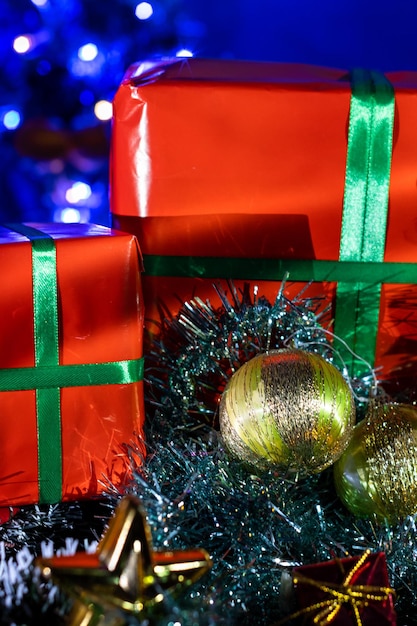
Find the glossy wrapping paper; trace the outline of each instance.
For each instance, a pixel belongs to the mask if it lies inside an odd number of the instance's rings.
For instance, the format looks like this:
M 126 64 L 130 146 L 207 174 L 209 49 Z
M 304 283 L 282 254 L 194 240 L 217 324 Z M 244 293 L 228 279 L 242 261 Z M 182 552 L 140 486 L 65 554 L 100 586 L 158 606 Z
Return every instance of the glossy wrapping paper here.
M 294 579 L 299 578 L 295 586 L 295 593 L 297 600 L 297 609 L 301 614 L 299 618 L 295 623 L 307 626 L 317 623 L 330 623 L 334 626 L 373 626 L 377 624 L 381 626 L 396 626 L 397 622 L 396 612 L 394 606 L 394 594 L 388 578 L 385 553 L 372 553 L 360 564 L 360 557 L 348 557 L 294 568 Z M 345 593 L 349 587 L 356 604 L 356 609 L 359 614 L 359 621 L 355 615 L 354 602 L 348 600 Z M 313 619 L 323 611 L 323 622 Z M 326 619 L 324 611 L 329 611 L 328 616 L 333 615 L 332 619 Z
M 131 360 L 140 361 L 142 356 L 143 304 L 141 293 L 140 256 L 136 239 L 132 235 L 93 225 L 33 224 L 35 228 L 49 235 L 55 241 L 58 303 L 59 346 L 59 365 L 92 364 Z M 129 464 L 126 454 L 126 446 L 135 443 L 142 433 L 144 411 L 142 380 L 127 384 L 107 384 L 64 387 L 60 389 L 61 417 L 62 499 L 67 500 L 97 496 L 107 485 L 120 485 L 129 475 Z M 34 366 L 34 314 L 31 242 L 20 233 L 0 227 L 0 266 L 1 278 L 0 311 L 2 323 L 0 334 L 0 378 L 13 368 L 29 368 Z M 31 504 L 39 501 L 36 389 L 0 391 L 0 450 L 0 506 Z M 60 477 L 48 476 L 52 483 Z
M 294 277 L 287 293 L 292 297 L 312 280 L 306 295 L 324 297 L 323 303 L 335 301 L 336 280 L 315 280 L 313 265 L 309 275 L 308 260 L 339 261 L 346 166 L 351 86 L 347 70 L 283 64 L 193 59 L 140 63 L 131 67 L 115 96 L 111 159 L 111 207 L 114 225 L 138 236 L 144 260 L 144 294 L 148 328 L 166 312 L 176 313 L 181 303 L 196 295 L 217 302 L 212 282 L 230 277 L 238 287 L 247 279 L 258 286 L 258 293 L 272 298 L 279 290 L 279 280 L 272 279 L 262 270 L 262 260 L 277 260 L 277 275 L 282 261 L 305 259 L 303 278 Z M 386 75 L 395 91 L 395 119 L 384 262 L 415 264 L 417 254 L 417 73 L 401 72 Z M 383 367 L 383 377 L 398 380 L 406 364 L 408 376 L 417 369 L 417 358 L 414 354 L 417 304 L 415 284 L 390 281 L 382 286 L 375 365 Z M 226 269 L 203 278 L 198 257 L 225 259 L 233 258 L 235 262 L 229 276 Z M 190 276 L 154 268 L 155 258 L 186 257 Z M 246 263 L 239 272 L 239 259 L 254 261 L 246 276 Z

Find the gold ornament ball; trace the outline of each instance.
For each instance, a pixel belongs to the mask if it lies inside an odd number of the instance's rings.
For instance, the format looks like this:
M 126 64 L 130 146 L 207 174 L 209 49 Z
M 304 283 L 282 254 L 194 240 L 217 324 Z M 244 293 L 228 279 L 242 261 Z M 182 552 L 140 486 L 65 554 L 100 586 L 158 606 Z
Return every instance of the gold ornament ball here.
M 276 468 L 306 474 L 318 472 L 333 464 L 346 448 L 353 430 L 355 419 L 355 408 L 353 396 L 349 387 L 339 370 L 321 356 L 298 349 L 284 349 L 258 355 L 243 365 L 233 374 L 222 395 L 219 410 L 220 431 L 226 447 L 232 456 L 253 467 L 263 470 Z
M 404 517 L 417 512 L 417 408 L 403 404 L 386 404 L 371 407 L 364 419 L 356 425 L 352 438 L 347 448 L 334 467 L 335 484 L 337 493 L 349 511 L 359 517 L 375 517 L 381 521 L 385 519 L 394 524 Z

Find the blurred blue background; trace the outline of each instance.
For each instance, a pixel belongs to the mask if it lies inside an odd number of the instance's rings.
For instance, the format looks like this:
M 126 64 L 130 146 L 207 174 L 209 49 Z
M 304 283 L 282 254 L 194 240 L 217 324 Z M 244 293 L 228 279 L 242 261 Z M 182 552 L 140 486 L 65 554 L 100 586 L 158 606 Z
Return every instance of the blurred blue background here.
M 150 0 L 146 2 L 135 0 L 0 0 L 0 220 L 5 221 L 89 221 L 109 225 L 108 186 L 108 156 L 112 98 L 128 66 L 135 61 L 158 56 L 188 56 L 296 62 L 350 69 L 358 66 L 382 71 L 417 70 L 417 2 L 413 0 L 337 0 Z

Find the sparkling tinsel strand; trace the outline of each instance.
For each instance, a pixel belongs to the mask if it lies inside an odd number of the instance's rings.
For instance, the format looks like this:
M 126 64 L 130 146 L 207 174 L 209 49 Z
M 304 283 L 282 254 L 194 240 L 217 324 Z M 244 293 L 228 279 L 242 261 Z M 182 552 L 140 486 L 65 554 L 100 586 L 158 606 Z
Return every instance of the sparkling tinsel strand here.
M 212 305 L 197 298 L 184 304 L 177 317 L 166 320 L 162 327 L 160 337 L 154 340 L 147 361 L 147 379 L 149 386 L 151 404 L 162 413 L 169 414 L 169 421 L 186 423 L 189 427 L 190 417 L 215 426 L 217 404 L 226 383 L 238 367 L 260 352 L 291 346 L 317 353 L 333 363 L 343 372 L 344 366 L 337 349 L 338 340 L 329 331 L 329 310 L 320 299 L 302 301 L 301 297 L 289 300 L 281 288 L 272 304 L 264 297 L 258 295 L 255 287 L 252 294 L 247 284 L 240 295 L 231 282 L 229 294 L 220 288 L 216 287 L 222 306 L 216 310 Z M 349 380 L 360 408 L 375 391 L 375 374 L 371 368 L 360 380 Z

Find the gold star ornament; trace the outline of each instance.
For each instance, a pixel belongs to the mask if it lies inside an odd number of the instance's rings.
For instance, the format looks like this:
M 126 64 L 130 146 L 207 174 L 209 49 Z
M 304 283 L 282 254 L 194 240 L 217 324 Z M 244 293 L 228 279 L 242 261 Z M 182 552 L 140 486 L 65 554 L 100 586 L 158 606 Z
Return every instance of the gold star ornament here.
M 176 551 L 161 551 L 153 550 L 151 532 L 146 520 L 146 515 L 138 499 L 132 496 L 128 496 L 122 499 L 113 516 L 94 554 L 83 553 L 67 556 L 38 559 L 36 563 L 44 577 L 50 579 L 66 593 L 76 600 L 69 621 L 70 626 L 87 626 L 124 624 L 122 617 L 123 612 L 139 616 L 148 609 L 152 609 L 164 599 L 167 592 L 174 595 L 179 593 L 197 580 L 211 568 L 211 561 L 206 551 L 202 549 L 195 549 Z M 118 615 L 109 621 L 107 617 Z

